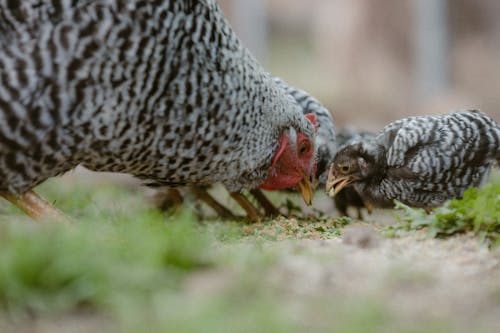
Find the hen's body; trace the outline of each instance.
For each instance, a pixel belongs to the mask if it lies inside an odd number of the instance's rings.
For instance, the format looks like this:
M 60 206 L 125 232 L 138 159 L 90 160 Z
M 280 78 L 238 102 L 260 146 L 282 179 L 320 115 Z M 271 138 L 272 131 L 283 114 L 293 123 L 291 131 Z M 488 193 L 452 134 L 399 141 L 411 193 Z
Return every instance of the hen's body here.
M 290 85 L 279 78 L 275 77 L 274 80 L 278 85 L 281 88 L 295 100 L 304 115 L 309 114 L 314 114 L 317 120 L 317 133 L 315 141 L 317 148 L 316 161 L 317 159 L 316 178 L 325 185 L 328 168 L 333 158 L 337 141 L 335 134 L 334 123 L 329 111 L 316 99 L 308 93 Z M 183 203 L 183 194 L 180 190 L 162 189 L 153 197 L 153 201 L 158 208 L 166 211 Z M 206 188 L 199 188 L 190 187 L 195 197 L 204 201 L 217 211 L 223 217 L 235 218 L 233 214 L 219 203 L 206 191 Z M 279 210 L 276 208 L 269 208 L 270 202 L 262 202 L 263 193 L 259 193 L 256 199 L 265 209 L 267 205 L 266 215 L 272 216 L 279 215 Z M 255 195 L 255 189 L 250 192 Z
M 0 175 L 0 192 L 22 193 L 50 177 L 64 172 L 81 163 L 91 170 L 129 173 L 146 180 L 168 185 L 222 183 L 232 191 L 256 187 L 264 181 L 283 132 L 291 128 L 313 138 L 315 129 L 302 115 L 300 108 L 267 74 L 233 33 L 214 0 L 196 1 L 133 1 L 105 0 L 74 1 L 52 0 L 41 4 L 37 1 L 0 1 Z
M 500 126 L 486 114 L 476 111 L 464 111 L 441 116 L 411 117 L 397 121 L 385 127 L 374 140 L 352 145 L 341 150 L 335 158 L 337 176 L 342 173 L 353 180 L 352 184 L 364 200 L 377 206 L 385 207 L 392 206 L 395 199 L 412 206 L 421 207 L 435 207 L 452 198 L 460 198 L 468 188 L 481 186 L 486 180 L 495 161 L 500 161 Z M 346 163 L 350 163 L 350 172 L 341 172 Z

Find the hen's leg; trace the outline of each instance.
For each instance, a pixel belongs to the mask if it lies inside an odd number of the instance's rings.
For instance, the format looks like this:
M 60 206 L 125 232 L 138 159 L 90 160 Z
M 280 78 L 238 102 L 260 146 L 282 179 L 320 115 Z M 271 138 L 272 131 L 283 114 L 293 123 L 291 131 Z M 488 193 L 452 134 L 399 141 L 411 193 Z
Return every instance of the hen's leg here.
M 282 214 L 264 194 L 260 189 L 257 188 L 255 189 L 250 190 L 250 192 L 255 198 L 263 208 L 265 212 L 265 215 L 271 217 L 276 217 L 282 215 Z
M 19 196 L 7 193 L 0 193 L 4 198 L 11 202 L 31 217 L 36 220 L 50 219 L 61 220 L 69 222 L 69 218 L 59 210 L 33 191 L 29 191 L 24 194 L 20 195 Z
M 155 206 L 162 211 L 167 211 L 173 208 L 177 208 L 183 204 L 184 200 L 181 193 L 178 189 L 174 188 L 168 188 L 167 190 L 163 190 L 163 189 L 159 191 L 153 196 L 152 200 Z
M 374 209 L 374 205 L 370 203 L 366 202 L 364 202 L 364 205 L 367 210 L 368 214 L 370 214 L 371 215 Z
M 230 194 L 233 199 L 245 210 L 248 216 L 253 222 L 257 222 L 263 218 L 258 211 L 253 205 L 245 196 L 240 193 L 236 192 L 231 192 Z
M 228 219 L 235 219 L 235 217 L 230 210 L 221 204 L 210 195 L 206 189 L 199 187 L 192 187 L 191 190 L 195 197 L 204 202 L 213 209 L 217 214 L 223 218 Z

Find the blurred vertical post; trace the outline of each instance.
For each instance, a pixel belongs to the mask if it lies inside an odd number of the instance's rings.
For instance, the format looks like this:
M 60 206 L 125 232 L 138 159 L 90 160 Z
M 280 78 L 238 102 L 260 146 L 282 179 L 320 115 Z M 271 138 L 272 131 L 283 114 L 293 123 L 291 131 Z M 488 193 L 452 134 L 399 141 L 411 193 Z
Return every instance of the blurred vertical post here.
M 413 0 L 414 4 L 415 25 L 414 29 L 415 33 L 415 50 L 416 72 L 416 81 L 419 98 L 432 98 L 444 92 L 448 87 L 448 5 L 447 0 Z
M 267 33 L 268 33 L 266 9 L 266 0 L 231 0 L 231 16 L 235 31 L 245 45 L 260 62 L 265 62 L 267 54 Z

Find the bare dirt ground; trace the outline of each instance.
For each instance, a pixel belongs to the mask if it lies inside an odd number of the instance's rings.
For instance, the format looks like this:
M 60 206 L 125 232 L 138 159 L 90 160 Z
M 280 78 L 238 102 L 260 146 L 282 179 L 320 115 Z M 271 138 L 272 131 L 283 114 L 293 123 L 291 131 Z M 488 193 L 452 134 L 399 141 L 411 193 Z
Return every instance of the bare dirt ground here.
M 259 288 L 273 289 L 273 297 L 279 297 L 289 318 L 301 318 L 304 331 L 368 332 L 423 332 L 428 325 L 430 332 L 500 332 L 500 252 L 486 249 L 478 244 L 476 240 L 467 236 L 454 237 L 446 240 L 424 239 L 413 236 L 395 239 L 383 239 L 369 226 L 357 224 L 346 228 L 344 236 L 325 240 L 321 239 L 285 240 L 266 245 L 281 255 L 268 272 L 261 276 Z M 13 332 L 106 332 L 107 322 L 99 317 L 77 314 L 54 319 L 39 319 L 17 327 Z M 189 298 L 209 299 L 238 284 L 231 272 L 222 270 L 196 273 L 185 282 L 185 289 Z M 372 318 L 374 307 L 380 309 L 382 318 Z M 231 247 L 248 246 L 231 244 L 226 250 L 231 251 Z M 379 320 L 385 321 L 381 329 Z
M 408 327 L 415 323 L 452 323 L 452 329 L 461 332 L 500 332 L 500 248 L 490 250 L 469 234 L 444 239 L 430 239 L 423 233 L 415 233 L 399 238 L 386 238 L 380 234 L 381 227 L 396 223 L 395 212 L 391 210 L 376 210 L 371 216 L 364 213 L 365 221 L 358 221 L 344 228 L 341 236 L 332 236 L 328 239 L 320 239 L 310 232 L 302 239 L 296 239 L 288 233 L 283 239 L 265 244 L 279 253 L 279 260 L 262 280 L 275 289 L 281 290 L 283 296 L 300 312 L 307 311 L 307 298 L 324 298 L 327 305 L 328 299 L 343 300 L 353 300 L 357 307 L 365 299 L 390 312 L 396 324 Z M 304 206 L 299 198 L 296 202 L 305 213 L 314 214 L 321 210 L 327 216 L 339 217 L 330 199 L 324 193 L 317 193 L 313 208 Z M 217 289 L 226 286 L 224 277 L 211 273 L 200 278 L 194 278 L 188 285 L 195 293 L 198 287 L 205 292 L 212 288 Z
M 341 332 L 353 332 L 364 331 L 361 323 L 366 321 L 366 331 L 375 331 L 373 322 L 382 320 L 371 318 L 373 311 L 364 309 L 380 309 L 382 319 L 392 322 L 379 331 L 386 331 L 387 327 L 396 332 L 423 332 L 422 327 L 430 326 L 429 331 L 478 332 L 500 332 L 500 248 L 488 249 L 475 238 L 467 234 L 444 239 L 429 239 L 421 232 L 398 238 L 384 238 L 380 232 L 381 226 L 395 223 L 394 212 L 380 210 L 371 215 L 363 222 L 357 221 L 343 228 L 340 236 L 318 237 L 310 233 L 303 237 L 288 235 L 265 241 L 259 245 L 272 252 L 277 258 L 270 267 L 259 275 L 259 289 L 270 290 L 273 296 L 279 299 L 290 318 L 303 318 L 304 332 L 313 327 L 317 332 L 319 321 L 325 321 L 325 332 L 335 327 Z M 192 297 L 210 298 L 241 282 L 234 279 L 234 268 L 195 272 L 185 283 L 186 294 Z M 79 315 L 75 322 L 70 315 L 60 320 L 39 320 L 31 323 L 20 331 L 54 332 L 59 331 L 85 332 L 96 327 L 102 330 L 104 322 L 91 316 L 88 320 Z M 232 251 L 247 247 L 250 252 L 255 250 L 254 238 L 244 238 L 239 241 L 220 244 L 221 251 Z M 327 216 L 337 216 L 330 199 L 322 195 L 317 195 L 315 208 L 325 211 Z M 267 226 L 279 225 L 279 221 L 267 222 Z M 134 182 L 125 181 L 126 186 L 135 186 Z M 360 329 L 352 330 L 353 324 Z M 245 266 L 242 270 L 252 270 Z
M 280 294 L 291 308 L 291 316 L 301 316 L 306 320 L 324 320 L 328 313 L 318 314 L 322 310 L 331 313 L 333 324 L 326 324 L 327 328 L 335 327 L 335 322 L 342 322 L 346 319 L 334 318 L 343 312 L 346 316 L 355 316 L 348 321 L 366 321 L 368 331 L 375 330 L 371 318 L 364 318 L 364 306 L 378 308 L 389 316 L 393 331 L 410 331 L 421 332 L 428 325 L 429 331 L 478 332 L 500 332 L 500 251 L 489 249 L 479 243 L 477 239 L 467 234 L 446 239 L 427 239 L 424 234 L 415 234 L 399 238 L 383 238 L 377 230 L 380 224 L 394 223 L 394 219 L 389 212 L 376 212 L 368 222 L 357 222 L 344 228 L 342 236 L 333 236 L 328 239 L 288 239 L 271 243 L 267 245 L 280 254 L 277 262 L 262 280 L 274 289 L 280 290 Z M 211 274 L 193 280 L 188 288 L 205 293 L 210 290 L 217 291 L 226 284 L 222 275 Z M 350 332 L 353 324 L 343 324 L 337 329 L 347 328 Z
M 296 242 L 275 244 L 288 249 L 288 253 L 276 267 L 274 278 L 281 285 L 285 285 L 289 292 L 298 296 L 312 294 L 335 298 L 374 298 L 391 313 L 401 323 L 425 321 L 442 321 L 451 322 L 462 331 L 468 331 L 474 327 L 482 331 L 500 332 L 500 252 L 492 252 L 478 245 L 477 241 L 466 236 L 455 237 L 447 240 L 423 239 L 413 236 L 395 239 L 382 239 L 371 227 L 358 225 L 347 227 L 343 237 L 326 240 L 304 240 Z

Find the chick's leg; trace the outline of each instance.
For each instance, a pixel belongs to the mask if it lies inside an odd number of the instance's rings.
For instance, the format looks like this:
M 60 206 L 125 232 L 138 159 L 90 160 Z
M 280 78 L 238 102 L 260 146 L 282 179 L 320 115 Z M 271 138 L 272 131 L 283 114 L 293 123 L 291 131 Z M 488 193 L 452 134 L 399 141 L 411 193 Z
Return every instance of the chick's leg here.
M 363 213 L 362 212 L 361 208 L 358 207 L 357 210 L 358 220 L 363 221 L 364 221 Z
M 246 212 L 251 221 L 256 222 L 257 222 L 263 218 L 258 211 L 253 205 L 243 194 L 236 192 L 231 192 L 230 195 Z
M 20 195 L 15 195 L 8 193 L 0 193 L 3 197 L 15 205 L 23 211 L 29 216 L 36 220 L 52 219 L 65 221 L 69 221 L 68 217 L 55 207 L 33 191 L 29 191 L 24 194 Z
M 249 191 L 255 198 L 263 208 L 265 212 L 265 215 L 269 217 L 276 217 L 282 215 L 278 208 L 276 208 L 273 204 L 264 194 L 260 189 L 253 189 Z

